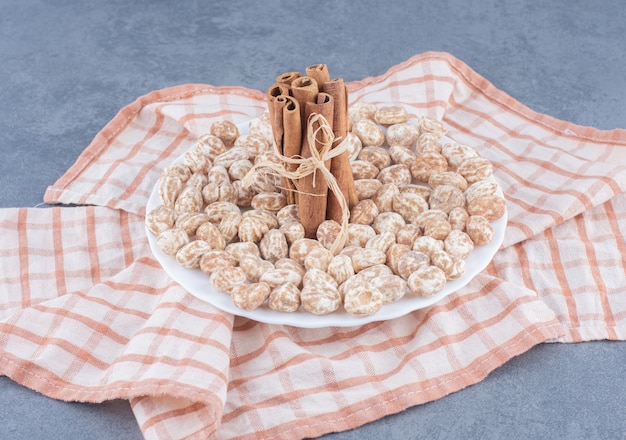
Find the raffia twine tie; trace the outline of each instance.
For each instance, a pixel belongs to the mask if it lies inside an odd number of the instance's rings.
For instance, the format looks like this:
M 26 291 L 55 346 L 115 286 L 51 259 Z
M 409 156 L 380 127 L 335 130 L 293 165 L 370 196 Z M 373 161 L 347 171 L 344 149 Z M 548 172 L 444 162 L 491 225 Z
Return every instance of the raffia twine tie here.
M 253 182 L 257 169 L 269 169 L 276 175 L 280 177 L 286 177 L 294 182 L 306 176 L 313 175 L 313 184 L 315 187 L 315 178 L 318 171 L 322 173 L 328 187 L 336 197 L 342 210 L 341 230 L 329 250 L 335 255 L 343 248 L 348 238 L 349 208 L 337 181 L 335 177 L 325 165 L 326 161 L 338 156 L 348 149 L 348 145 L 345 139 L 333 149 L 332 145 L 335 139 L 329 123 L 323 115 L 313 112 L 309 117 L 307 123 L 307 140 L 311 156 L 306 158 L 299 156 L 288 157 L 281 154 L 275 145 L 275 152 L 280 159 L 280 163 L 265 161 L 255 164 L 242 180 L 244 186 L 249 187 Z M 296 169 L 291 171 L 286 168 L 284 164 L 297 165 Z M 320 125 L 316 129 L 312 129 L 316 123 Z M 319 196 L 319 194 L 305 193 L 310 195 Z M 296 189 L 295 192 L 304 193 Z M 319 134 L 323 135 L 320 141 Z

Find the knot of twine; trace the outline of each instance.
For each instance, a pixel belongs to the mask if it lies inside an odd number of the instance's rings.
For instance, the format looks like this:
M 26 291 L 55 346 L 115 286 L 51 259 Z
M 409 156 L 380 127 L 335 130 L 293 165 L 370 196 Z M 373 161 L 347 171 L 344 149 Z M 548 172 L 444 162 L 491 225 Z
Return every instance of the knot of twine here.
M 275 145 L 275 151 L 280 160 L 280 164 L 267 160 L 255 164 L 242 180 L 242 184 L 247 188 L 252 184 L 256 171 L 260 168 L 270 169 L 278 176 L 287 178 L 296 181 L 306 176 L 313 175 L 313 185 L 315 188 L 315 178 L 318 171 L 322 173 L 328 187 L 337 199 L 342 211 L 341 229 L 330 248 L 331 252 L 335 255 L 344 247 L 348 237 L 349 209 L 348 204 L 335 177 L 325 165 L 326 161 L 338 156 L 348 149 L 348 144 L 345 140 L 332 149 L 332 145 L 335 139 L 329 123 L 323 115 L 313 112 L 309 117 L 307 123 L 307 140 L 311 156 L 306 158 L 299 156 L 288 157 L 283 155 Z M 284 164 L 289 164 L 298 166 L 292 171 L 287 169 Z M 320 194 L 304 193 L 309 195 L 320 196 Z M 318 134 L 322 134 L 322 139 L 319 138 Z M 305 193 L 296 189 L 295 192 Z M 320 126 L 313 128 L 316 123 Z

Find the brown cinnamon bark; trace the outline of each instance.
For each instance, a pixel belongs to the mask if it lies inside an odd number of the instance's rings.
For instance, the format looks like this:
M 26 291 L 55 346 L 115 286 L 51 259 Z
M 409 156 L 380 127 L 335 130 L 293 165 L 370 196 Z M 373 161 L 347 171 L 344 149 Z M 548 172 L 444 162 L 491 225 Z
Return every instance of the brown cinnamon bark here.
M 266 95 L 266 99 L 268 107 L 268 111 L 272 128 L 274 139 L 279 150 L 282 151 L 282 140 L 284 129 L 283 130 L 282 113 L 282 107 L 285 101 L 277 102 L 277 97 L 285 95 L 289 95 L 289 87 L 277 83 L 268 88 Z
M 340 144 L 346 138 L 348 131 L 348 119 L 347 115 L 348 101 L 347 89 L 342 78 L 338 78 L 322 84 L 321 89 L 332 96 L 334 100 L 333 133 L 335 137 L 333 148 Z M 358 198 L 354 184 L 349 155 L 347 151 L 332 159 L 330 168 L 331 172 L 335 177 L 344 197 L 350 208 L 358 203 Z M 342 218 L 342 210 L 337 198 L 334 193 L 329 193 L 328 200 L 327 217 L 340 223 Z
M 321 171 L 304 177 L 295 182 L 297 188 L 299 192 L 298 197 L 298 202 L 300 213 L 300 220 L 304 227 L 305 231 L 305 236 L 309 238 L 315 238 L 318 226 L 326 219 L 326 213 L 328 189 L 327 183 Z M 332 96 L 325 93 L 319 93 L 315 102 L 306 102 L 305 107 L 305 117 L 304 121 L 308 121 L 309 116 L 314 113 L 323 115 L 332 126 L 334 105 Z M 313 124 L 309 128 L 309 124 L 305 122 L 303 133 L 303 138 L 301 151 L 301 155 L 306 158 L 311 156 L 311 149 L 316 148 L 319 152 L 320 144 L 310 145 L 308 140 L 309 134 L 309 129 L 314 130 L 318 128 L 319 124 Z M 318 138 L 322 143 L 330 140 L 324 139 L 324 132 L 318 132 Z M 326 168 L 330 167 L 330 163 L 328 163 Z
M 303 75 L 299 72 L 286 72 L 276 77 L 276 82 L 280 84 L 285 84 L 289 86 L 294 80 L 302 76 Z
M 348 132 L 348 119 L 347 115 L 348 95 L 343 79 L 330 80 L 327 64 L 315 64 L 306 68 L 306 77 L 299 72 L 286 72 L 276 77 L 276 82 L 267 92 L 268 105 L 274 136 L 279 152 L 287 157 L 297 156 L 310 157 L 312 148 L 321 149 L 321 142 L 327 142 L 331 139 L 323 139 L 326 133 L 319 130 L 316 145 L 309 145 L 308 136 L 308 117 L 315 112 L 325 117 L 334 135 L 333 148 L 337 147 L 345 138 Z M 288 203 L 298 203 L 302 222 L 307 237 L 315 238 L 318 225 L 328 218 L 342 223 L 343 212 L 337 196 L 330 190 L 322 172 L 318 172 L 293 181 L 283 176 L 281 183 Z M 351 208 L 358 203 L 348 151 L 324 163 L 335 178 L 343 196 Z M 298 166 L 286 163 L 284 167 L 293 172 Z M 318 128 L 317 122 L 310 130 Z
M 277 96 L 284 95 L 289 95 L 289 86 L 285 84 L 278 83 L 274 83 L 271 87 L 268 88 L 266 95 L 268 99 L 271 98 L 276 98 Z
M 319 92 L 319 87 L 316 81 L 310 77 L 302 76 L 293 81 L 291 85 L 291 95 L 300 102 L 300 106 L 302 123 L 303 127 L 306 125 L 305 113 L 306 109 L 306 103 L 315 103 Z
M 285 104 L 283 107 L 283 123 L 285 128 L 285 132 L 283 140 L 283 156 L 292 157 L 301 154 L 302 130 L 302 125 L 300 115 L 300 103 L 293 97 L 289 96 L 285 98 Z M 292 171 L 296 166 L 289 164 L 288 165 Z
M 330 81 L 330 77 L 327 65 L 325 64 L 314 64 L 307 67 L 305 71 L 307 76 L 313 78 L 318 84 L 320 86 L 325 83 Z
M 284 132 L 282 154 L 287 157 L 293 157 L 301 154 L 302 130 L 299 102 L 294 98 L 290 96 L 286 96 L 284 105 L 282 109 Z M 292 190 L 296 187 L 291 179 L 286 178 L 282 180 L 283 187 L 285 188 L 284 193 L 287 199 L 287 204 L 292 204 L 297 203 L 298 195 Z M 294 171 L 297 165 L 287 163 L 285 166 L 289 171 Z
M 327 93 L 319 92 L 315 103 L 307 103 L 306 106 L 307 120 L 310 115 L 314 113 L 322 115 L 328 123 L 332 132 L 334 117 L 334 100 L 333 96 Z M 331 141 L 331 136 L 326 136 L 326 132 L 320 131 L 317 137 L 321 144 L 316 146 L 321 149 L 321 145 Z M 319 127 L 319 124 L 314 124 L 312 128 L 315 129 Z M 328 163 L 328 168 L 330 165 L 330 160 Z

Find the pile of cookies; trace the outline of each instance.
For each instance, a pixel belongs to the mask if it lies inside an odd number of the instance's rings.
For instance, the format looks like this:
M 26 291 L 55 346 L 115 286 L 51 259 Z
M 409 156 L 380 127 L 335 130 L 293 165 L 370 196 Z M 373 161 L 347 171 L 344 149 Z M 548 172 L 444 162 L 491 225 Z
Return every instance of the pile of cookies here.
M 433 296 L 448 282 L 463 275 L 466 259 L 475 248 L 491 241 L 494 232 L 491 223 L 505 215 L 506 206 L 492 177 L 493 165 L 469 146 L 445 141 L 446 130 L 440 122 L 427 117 L 412 120 L 407 110 L 400 106 L 379 106 L 369 103 L 357 103 L 348 108 L 349 130 L 346 139 L 358 202 L 351 208 L 347 244 L 335 255 L 329 249 L 341 230 L 339 222 L 329 219 L 320 224 L 315 238 L 306 238 L 297 205 L 287 203 L 279 176 L 257 170 L 249 187 L 241 183 L 256 162 L 280 160 L 275 151 L 271 124 L 267 114 L 251 121 L 245 135 L 230 121 L 218 121 L 181 160 L 162 171 L 158 187 L 161 205 L 147 214 L 146 225 L 163 253 L 172 257 L 186 269 L 203 271 L 214 288 L 231 296 L 233 303 L 244 311 L 264 307 L 284 312 L 304 311 L 315 314 L 328 314 L 342 308 L 351 315 L 362 317 L 376 313 L 384 304 L 399 301 L 404 295 Z

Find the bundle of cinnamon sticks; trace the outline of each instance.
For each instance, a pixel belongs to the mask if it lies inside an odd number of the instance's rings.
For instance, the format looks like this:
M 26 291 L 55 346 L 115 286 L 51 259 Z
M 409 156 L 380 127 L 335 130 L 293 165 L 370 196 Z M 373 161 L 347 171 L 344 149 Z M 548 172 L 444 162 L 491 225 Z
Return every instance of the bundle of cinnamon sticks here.
M 279 152 L 287 158 L 298 157 L 306 158 L 311 156 L 311 148 L 317 148 L 325 142 L 332 141 L 332 148 L 337 147 L 346 137 L 348 130 L 348 93 L 342 78 L 331 79 L 326 64 L 315 64 L 306 68 L 304 76 L 301 72 L 287 72 L 278 76 L 275 83 L 268 89 L 266 94 L 270 118 L 275 142 Z M 331 219 L 341 223 L 342 215 L 342 208 L 336 194 L 330 191 L 322 173 L 315 173 L 293 180 L 282 177 L 282 187 L 289 203 L 297 203 L 300 211 L 300 218 L 308 238 L 315 238 L 318 226 L 326 219 Z M 324 163 L 335 178 L 347 205 L 351 207 L 359 201 L 356 194 L 348 152 L 344 152 Z M 317 130 L 315 124 L 309 124 L 311 115 L 317 114 L 323 116 L 332 129 L 332 139 L 318 139 L 311 145 L 310 130 Z M 298 165 L 286 163 L 285 168 L 293 172 Z M 328 131 L 318 130 L 317 136 L 327 136 Z

